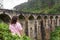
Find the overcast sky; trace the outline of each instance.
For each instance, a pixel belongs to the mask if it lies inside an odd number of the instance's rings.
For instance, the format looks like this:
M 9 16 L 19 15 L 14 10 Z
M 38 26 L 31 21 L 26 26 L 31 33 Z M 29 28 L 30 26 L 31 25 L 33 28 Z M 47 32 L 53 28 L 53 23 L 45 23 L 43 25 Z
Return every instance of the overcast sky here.
M 12 9 L 13 7 L 22 3 L 27 2 L 27 0 L 3 0 L 3 7 L 6 9 Z

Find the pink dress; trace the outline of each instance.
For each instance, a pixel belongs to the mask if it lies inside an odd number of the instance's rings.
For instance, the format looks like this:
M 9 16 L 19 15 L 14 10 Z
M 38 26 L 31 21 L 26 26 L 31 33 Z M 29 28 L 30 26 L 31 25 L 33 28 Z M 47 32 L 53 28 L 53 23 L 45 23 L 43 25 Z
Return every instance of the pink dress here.
M 22 29 L 22 28 L 21 24 L 17 22 L 16 24 L 11 24 L 10 23 L 9 28 L 12 33 L 12 35 L 18 34 L 16 35 L 21 36 L 20 33 L 20 32 Z

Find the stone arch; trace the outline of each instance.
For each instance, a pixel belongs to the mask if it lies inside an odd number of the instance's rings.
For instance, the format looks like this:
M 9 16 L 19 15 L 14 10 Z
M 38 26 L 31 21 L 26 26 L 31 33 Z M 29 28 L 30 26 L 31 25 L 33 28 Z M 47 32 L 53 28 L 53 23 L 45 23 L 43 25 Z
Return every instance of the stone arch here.
M 46 28 L 46 25 L 48 18 L 47 16 L 44 16 L 44 21 L 45 23 L 44 24 Z
M 19 16 L 19 20 L 22 25 L 23 25 L 24 20 L 25 22 L 25 18 L 22 14 L 20 15 Z
M 30 15 L 29 18 L 29 20 L 34 20 L 34 16 L 32 15 Z
M 45 16 L 44 15 L 44 19 L 47 19 L 49 17 Z
M 55 16 L 56 20 L 58 17 L 59 16 Z
M 23 23 L 25 22 L 25 18 L 22 14 L 20 15 L 19 16 L 19 21 L 23 27 Z
M 2 14 L 5 14 L 9 16 L 11 20 L 11 18 L 12 18 L 10 14 L 11 13 L 3 12 L 1 13 L 0 12 L 0 16 Z
M 26 25 L 25 21 L 25 18 L 22 14 L 18 16 L 19 18 L 19 22 L 21 23 L 23 30 L 24 34 L 25 32 Z
M 41 40 L 42 36 L 41 35 L 42 31 L 41 33 L 41 24 L 42 18 L 39 14 L 37 17 L 37 20 L 35 22 L 35 33 L 37 33 L 36 37 L 37 35 L 36 40 L 38 39 Z M 37 25 L 37 26 L 36 27 L 36 25 Z
M 34 34 L 35 36 L 35 23 L 34 16 L 32 15 L 30 15 L 28 19 L 29 19 L 28 21 L 28 25 L 29 25 L 28 27 L 29 31 L 28 29 L 29 34 L 29 37 L 33 38 L 34 40 L 35 38 Z M 32 30 L 29 29 L 33 28 L 32 29 Z M 32 32 L 32 33 L 31 34 L 31 32 Z
M 50 19 L 53 19 L 53 16 L 50 16 Z
M 39 16 L 38 15 L 37 20 L 41 19 L 41 16 Z
M 26 18 L 22 15 L 23 14 L 19 15 L 19 20 L 24 20 Z
M 50 19 L 52 25 L 52 22 L 53 16 L 50 16 Z
M 50 31 L 54 30 L 52 28 L 53 19 L 53 16 L 50 16 L 50 26 L 49 24 L 50 28 Z
M 12 18 L 12 14 L 6 13 L 4 13 L 10 17 L 11 20 Z
M 10 22 L 11 18 L 6 14 L 0 14 L 0 18 L 2 21 L 8 23 L 6 22 Z
M 57 26 L 57 21 L 59 21 L 58 18 L 58 16 L 55 16 L 55 26 Z

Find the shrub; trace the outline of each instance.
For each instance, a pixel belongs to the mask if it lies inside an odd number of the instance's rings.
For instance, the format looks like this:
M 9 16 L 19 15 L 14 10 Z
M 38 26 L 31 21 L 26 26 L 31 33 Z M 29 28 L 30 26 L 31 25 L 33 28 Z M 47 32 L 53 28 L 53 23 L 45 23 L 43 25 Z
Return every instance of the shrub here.
M 30 38 L 28 36 L 24 35 L 20 37 L 18 35 L 12 36 L 9 30 L 9 28 L 8 24 L 2 23 L 0 23 L 0 39 L 3 40 L 30 40 Z
M 50 40 L 60 40 L 60 27 L 57 27 L 54 32 L 51 33 L 51 37 Z

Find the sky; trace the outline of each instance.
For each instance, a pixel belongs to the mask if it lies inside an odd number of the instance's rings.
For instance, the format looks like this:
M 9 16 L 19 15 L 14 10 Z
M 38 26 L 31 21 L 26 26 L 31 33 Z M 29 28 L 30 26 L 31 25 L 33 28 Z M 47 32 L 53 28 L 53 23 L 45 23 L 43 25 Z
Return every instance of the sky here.
M 6 9 L 13 9 L 13 7 L 20 4 L 28 1 L 29 0 L 3 0 L 3 7 Z

